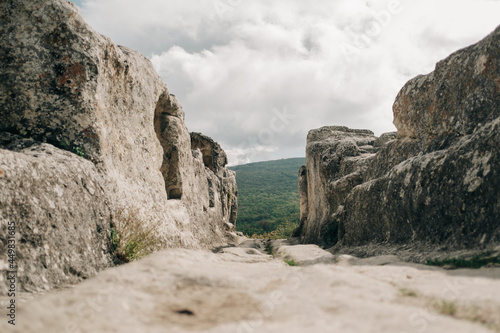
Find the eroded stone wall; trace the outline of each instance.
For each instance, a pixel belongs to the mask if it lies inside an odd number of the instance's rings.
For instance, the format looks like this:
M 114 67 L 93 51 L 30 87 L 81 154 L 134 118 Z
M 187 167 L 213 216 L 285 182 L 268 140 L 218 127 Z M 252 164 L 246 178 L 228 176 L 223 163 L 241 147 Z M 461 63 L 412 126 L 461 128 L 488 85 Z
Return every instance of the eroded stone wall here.
M 297 233 L 303 242 L 319 243 L 328 246 L 338 243 L 349 246 L 376 243 L 389 243 L 408 244 L 419 242 L 447 248 L 485 248 L 500 242 L 500 27 L 479 43 L 458 51 L 437 64 L 434 72 L 410 80 L 399 93 L 394 104 L 394 123 L 398 130 L 397 136 L 392 132 L 375 139 L 372 133 L 339 127 L 327 127 L 311 131 L 308 136 L 306 153 L 307 165 L 301 172 L 306 174 L 307 192 L 301 187 L 301 201 L 308 201 L 301 206 L 301 225 Z
M 41 267 L 35 262 L 45 255 L 51 258 L 45 269 L 55 273 L 36 278 L 31 270 L 22 271 L 23 279 L 32 281 L 29 290 L 41 289 L 66 281 L 72 282 L 110 264 L 110 226 L 116 218 L 133 219 L 146 226 L 157 226 L 157 235 L 166 247 L 209 248 L 225 244 L 234 238 L 237 198 L 235 175 L 225 168 L 226 161 L 215 160 L 207 168 L 204 163 L 209 156 L 193 145 L 184 121 L 184 112 L 179 103 L 156 72 L 149 60 L 134 50 L 116 45 L 108 38 L 99 34 L 86 24 L 76 6 L 65 0 L 14 0 L 0 2 L 0 130 L 3 136 L 17 135 L 19 140 L 32 140 L 34 146 L 44 150 L 34 157 L 31 150 L 14 150 L 10 144 L 2 147 L 0 165 L 3 175 L 0 181 L 10 185 L 1 187 L 0 213 L 4 221 L 15 218 L 19 225 L 17 240 L 31 238 L 36 224 L 48 226 L 18 259 L 21 267 Z M 39 182 L 35 176 L 37 164 L 43 170 L 45 181 Z M 3 232 L 0 236 L 0 254 L 6 252 L 6 238 Z M 81 184 L 73 184 L 71 180 L 85 174 Z M 223 150 L 210 139 L 208 145 L 217 146 L 222 157 Z M 14 184 L 27 184 L 17 192 Z M 67 234 L 58 231 L 66 229 L 76 230 Z M 4 266 L 5 256 L 1 255 L 0 266 Z M 87 194 L 91 182 L 94 194 Z M 81 255 L 78 261 L 73 253 Z M 40 206 L 33 205 L 38 199 Z

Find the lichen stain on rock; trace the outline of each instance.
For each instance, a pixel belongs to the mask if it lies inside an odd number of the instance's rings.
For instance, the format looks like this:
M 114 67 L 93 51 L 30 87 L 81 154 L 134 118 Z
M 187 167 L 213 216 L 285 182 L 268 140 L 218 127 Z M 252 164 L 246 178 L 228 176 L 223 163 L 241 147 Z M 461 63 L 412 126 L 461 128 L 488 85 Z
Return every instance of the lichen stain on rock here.
M 62 25 L 58 26 L 55 30 L 48 34 L 44 37 L 44 41 L 46 45 L 52 48 L 57 47 L 66 47 L 70 44 L 69 39 L 71 35 L 71 33 L 67 25 L 65 24 L 60 24 Z
M 92 124 L 86 128 L 84 128 L 82 132 L 83 136 L 87 138 L 87 139 L 94 140 L 98 140 L 98 134 L 97 134 L 95 129 Z
M 72 93 L 77 93 L 81 84 L 86 81 L 87 78 L 85 66 L 80 63 L 74 63 L 67 66 L 56 65 L 56 73 L 59 75 L 56 79 L 57 88 L 68 87 Z

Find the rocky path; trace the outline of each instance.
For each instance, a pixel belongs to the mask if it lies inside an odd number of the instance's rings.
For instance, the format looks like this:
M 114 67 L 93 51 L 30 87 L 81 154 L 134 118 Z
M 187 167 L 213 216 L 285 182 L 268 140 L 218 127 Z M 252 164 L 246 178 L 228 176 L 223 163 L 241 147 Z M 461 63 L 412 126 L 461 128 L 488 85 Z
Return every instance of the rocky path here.
M 238 247 L 224 248 L 217 253 L 179 249 L 165 250 L 139 261 L 107 270 L 77 286 L 22 300 L 18 308 L 16 326 L 7 325 L 7 320 L 2 318 L 0 332 L 218 332 L 455 332 L 500 332 L 500 268 L 488 268 L 477 270 L 445 270 L 400 262 L 395 256 L 388 256 L 360 259 L 348 256 L 334 256 L 312 245 L 285 246 L 275 243 L 274 257 L 265 253 L 263 243 L 259 241 L 247 241 Z M 2 298 L 2 309 L 6 303 Z

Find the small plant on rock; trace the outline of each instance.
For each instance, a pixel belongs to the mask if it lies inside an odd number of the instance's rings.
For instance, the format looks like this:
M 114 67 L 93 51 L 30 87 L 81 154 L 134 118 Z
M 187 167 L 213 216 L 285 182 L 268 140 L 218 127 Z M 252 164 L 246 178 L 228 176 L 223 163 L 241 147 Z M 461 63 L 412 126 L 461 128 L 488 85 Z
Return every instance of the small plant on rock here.
M 79 156 L 83 158 L 85 158 L 85 154 L 82 148 L 77 146 L 76 146 L 74 147 L 73 148 L 73 152 Z
M 159 222 L 155 224 L 150 224 L 142 220 L 137 209 L 125 210 L 120 208 L 115 215 L 115 220 L 111 229 L 111 240 L 112 246 L 117 258 L 122 262 L 129 262 L 133 260 L 139 259 L 152 253 L 164 247 L 164 239 L 159 234 Z
M 433 305 L 436 310 L 440 313 L 446 315 L 453 316 L 456 314 L 457 310 L 455 303 L 446 301 L 444 300 L 438 300 L 440 301 L 436 301 Z
M 400 291 L 403 296 L 412 297 L 417 297 L 417 293 L 415 291 L 407 289 L 402 288 L 401 290 L 400 288 Z
M 296 260 L 292 259 L 284 259 L 284 262 L 288 264 L 290 266 L 299 266 L 299 264 L 294 261 Z

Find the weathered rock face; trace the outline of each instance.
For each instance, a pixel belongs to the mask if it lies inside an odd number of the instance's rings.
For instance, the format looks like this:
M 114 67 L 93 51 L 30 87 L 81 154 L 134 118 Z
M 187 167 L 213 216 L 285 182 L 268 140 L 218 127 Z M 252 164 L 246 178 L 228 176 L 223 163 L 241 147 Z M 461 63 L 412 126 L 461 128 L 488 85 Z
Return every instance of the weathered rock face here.
M 365 130 L 352 130 L 345 127 L 324 127 L 309 132 L 307 140 L 306 154 L 307 168 L 307 179 L 299 175 L 299 180 L 303 185 L 299 186 L 301 201 L 301 222 L 306 224 L 301 233 L 304 242 L 315 242 L 318 236 L 327 237 L 326 229 L 332 225 L 332 216 L 343 202 L 346 195 L 356 186 L 363 182 L 360 174 L 363 170 L 368 159 L 373 156 L 375 137 L 372 132 Z M 304 174 L 304 169 L 301 169 L 300 173 Z M 307 215 L 303 212 L 305 207 Z
M 206 182 L 197 178 L 199 185 L 191 186 L 186 190 L 201 189 L 205 190 L 205 184 L 208 185 L 208 191 L 202 194 L 191 193 L 189 197 L 199 202 L 194 201 L 192 206 L 197 207 L 203 206 L 204 211 L 209 211 L 209 214 L 214 216 L 213 220 L 219 219 L 224 220 L 227 229 L 233 231 L 236 223 L 238 202 L 237 200 L 238 194 L 235 172 L 226 168 L 227 162 L 227 158 L 226 154 L 219 144 L 211 139 L 211 138 L 200 133 L 190 133 L 191 146 L 196 162 L 196 173 L 200 173 L 204 170 L 207 176 Z M 207 198 L 208 194 L 208 210 L 205 199 L 200 203 L 200 198 Z M 200 164 L 200 157 L 202 162 Z
M 408 82 L 399 93 L 393 106 L 394 118 L 394 123 L 398 130 L 399 138 L 417 139 L 427 147 L 434 144 L 431 149 L 438 150 L 439 146 L 448 144 L 456 138 L 471 134 L 479 127 L 498 118 L 500 81 L 499 75 L 500 67 L 499 28 L 493 33 L 477 44 L 456 52 L 437 64 L 433 73 L 416 77 Z
M 33 291 L 39 288 L 48 289 L 57 284 L 77 282 L 81 278 L 85 278 L 112 264 L 109 221 L 111 212 L 107 198 L 101 187 L 102 179 L 93 163 L 78 156 L 45 143 L 40 144 L 34 141 L 5 133 L 0 133 L 0 209 L 1 215 L 0 238 L 3 251 L 9 223 L 16 235 L 16 258 L 19 280 L 24 290 Z M 2 251 L 2 270 L 7 269 L 6 264 L 7 255 Z M 4 283 L 5 273 L 0 276 L 0 285 Z M 0 294 L 4 294 L 8 290 L 2 286 Z
M 338 242 L 344 245 L 358 245 L 378 242 L 401 243 L 423 242 L 454 248 L 481 248 L 500 242 L 500 43 L 500 28 L 477 44 L 459 51 L 437 64 L 435 71 L 429 75 L 417 77 L 406 84 L 399 94 L 394 104 L 394 123 L 398 129 L 397 136 L 393 132 L 376 139 L 371 133 L 336 127 L 327 127 L 309 132 L 306 154 L 307 161 L 306 172 L 307 192 L 301 191 L 301 200 L 307 197 L 307 207 L 301 207 L 302 222 L 300 230 L 301 241 L 332 245 Z
M 184 111 L 153 68 L 150 61 L 135 51 L 112 43 L 109 39 L 95 32 L 83 20 L 75 5 L 63 0 L 16 0 L 0 2 L 0 112 L 0 131 L 36 141 L 35 145 L 53 153 L 41 153 L 47 173 L 56 162 L 66 165 L 68 172 L 46 175 L 54 180 L 49 186 L 13 193 L 9 187 L 2 187 L 1 214 L 4 222 L 26 210 L 25 216 L 36 216 L 43 225 L 55 224 L 58 231 L 63 222 L 69 227 L 83 228 L 87 234 L 77 232 L 60 238 L 59 242 L 78 247 L 101 242 L 98 248 L 109 246 L 109 226 L 118 211 L 125 220 L 130 215 L 146 224 L 157 226 L 165 245 L 202 248 L 220 245 L 231 239 L 236 215 L 237 191 L 234 173 L 225 168 L 226 160 L 214 156 L 224 156 L 222 149 L 208 137 L 192 142 L 184 121 Z M 23 202 L 38 200 L 68 205 L 69 216 L 61 217 L 59 211 L 43 216 L 48 204 L 42 205 L 35 210 L 34 205 L 20 204 L 16 196 L 26 196 Z M 21 161 L 26 164 L 36 160 L 28 152 L 22 150 L 16 153 L 1 151 L 9 157 L 0 161 L 3 170 L 12 170 Z M 33 248 L 33 254 L 18 259 L 28 266 L 40 258 L 37 252 L 56 241 L 50 238 L 62 235 L 52 232 L 43 234 Z M 64 194 L 64 202 L 53 189 L 58 183 L 60 188 L 69 181 L 66 177 L 77 177 L 83 168 L 88 171 L 88 180 Z M 74 206 L 80 204 L 89 210 L 86 224 L 90 223 L 90 215 L 103 218 L 94 222 L 94 230 L 86 229 Z M 19 220 L 18 239 L 28 236 L 37 220 Z M 0 180 L 16 184 L 22 181 L 31 184 L 20 171 L 8 173 Z M 77 193 L 88 193 L 85 186 L 92 182 L 99 194 L 85 199 Z M 107 257 L 103 254 L 98 265 L 88 262 L 89 270 L 98 269 Z M 5 235 L 0 235 L 0 253 L 5 251 Z M 48 277 L 49 284 L 65 277 Z M 99 229 L 102 234 L 86 235 Z M 67 161 L 50 160 L 57 157 Z M 89 243 L 86 237 L 96 240 Z M 62 206 L 60 212 L 67 212 Z

